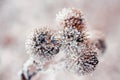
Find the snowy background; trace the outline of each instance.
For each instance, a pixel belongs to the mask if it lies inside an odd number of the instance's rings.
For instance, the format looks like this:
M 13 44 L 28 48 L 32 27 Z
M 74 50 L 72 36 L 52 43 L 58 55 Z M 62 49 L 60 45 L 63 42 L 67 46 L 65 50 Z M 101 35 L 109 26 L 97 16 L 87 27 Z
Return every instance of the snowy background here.
M 41 27 L 41 25 L 49 25 L 49 24 L 53 25 L 57 24 L 55 22 L 56 13 L 62 9 L 63 8 L 73 7 L 81 9 L 81 10 L 86 18 L 87 25 L 96 29 L 103 31 L 106 36 L 107 48 L 106 52 L 102 58 L 101 57 L 100 62 L 96 70 L 93 74 L 88 76 L 84 76 L 84 80 L 102 80 L 100 79 L 107 80 L 120 80 L 120 30 L 120 0 L 0 0 L 0 80 L 19 80 L 19 78 L 18 73 L 21 68 L 22 70 L 23 63 L 28 59 L 28 55 L 26 55 L 25 50 L 24 44 L 26 36 L 34 27 Z M 60 79 L 61 76 L 66 77 L 62 75 L 59 75 L 56 79 L 57 80 L 78 80 L 68 75 L 66 76 L 67 78 Z M 55 26 L 53 26 L 53 28 L 58 28 Z

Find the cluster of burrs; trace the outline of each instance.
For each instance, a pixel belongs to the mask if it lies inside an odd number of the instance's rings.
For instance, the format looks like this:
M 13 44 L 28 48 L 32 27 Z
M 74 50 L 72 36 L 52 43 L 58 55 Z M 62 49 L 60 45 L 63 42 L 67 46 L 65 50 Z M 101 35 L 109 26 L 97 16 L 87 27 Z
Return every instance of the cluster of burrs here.
M 28 39 L 26 41 L 26 50 L 29 55 L 30 55 L 30 59 L 25 65 L 22 71 L 22 80 L 31 80 L 32 77 L 38 73 L 36 72 L 38 72 L 45 69 L 47 65 L 51 64 L 53 62 L 53 58 L 55 58 L 58 54 L 60 55 L 62 50 L 64 56 L 62 61 L 64 62 L 64 69 L 72 73 L 74 73 L 78 75 L 82 75 L 90 73 L 95 70 L 98 63 L 99 62 L 98 59 L 99 54 L 104 53 L 104 52 L 106 48 L 105 41 L 104 37 L 100 34 L 92 34 L 96 37 L 91 36 L 93 37 L 89 36 L 91 35 L 87 29 L 86 25 L 85 24 L 84 19 L 79 9 L 71 8 L 65 8 L 57 14 L 56 19 L 60 27 L 62 27 L 62 30 L 58 31 L 55 31 L 49 27 L 38 28 L 34 30 L 33 31 L 30 35 Z

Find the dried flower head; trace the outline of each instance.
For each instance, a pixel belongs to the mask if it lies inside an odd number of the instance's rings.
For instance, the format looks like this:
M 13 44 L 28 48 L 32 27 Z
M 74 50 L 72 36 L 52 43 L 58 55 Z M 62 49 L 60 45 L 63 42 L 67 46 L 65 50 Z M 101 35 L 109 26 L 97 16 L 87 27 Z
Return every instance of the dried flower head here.
M 67 46 L 75 44 L 80 45 L 80 44 L 85 42 L 87 39 L 87 35 L 85 31 L 83 31 L 79 32 L 75 27 L 66 28 L 68 27 L 64 28 L 61 35 L 61 39 L 64 47 L 65 46 L 69 45 Z
M 61 9 L 63 10 L 61 11 L 56 15 L 56 19 L 59 24 L 65 28 L 66 27 L 73 27 L 77 28 L 78 31 L 80 31 L 84 29 L 85 27 L 84 23 L 84 19 L 82 17 L 81 11 L 79 9 L 69 8 L 63 8 L 65 9 Z
M 106 48 L 106 44 L 104 39 L 97 39 L 95 44 L 98 49 L 103 53 L 105 52 Z
M 49 28 L 45 27 L 46 28 L 35 29 L 27 40 L 26 43 L 26 49 L 29 54 L 36 60 L 34 61 L 40 62 L 38 63 L 43 64 L 53 58 L 55 55 L 59 53 L 60 44 L 56 38 L 55 37 L 54 31 L 51 31 Z
M 92 31 L 91 36 L 90 34 L 91 44 L 96 46 L 101 53 L 104 53 L 106 49 L 105 35 L 101 32 L 99 31 Z
M 79 45 L 81 46 L 76 46 L 72 45 L 74 46 L 69 46 L 69 48 L 65 51 L 66 53 L 66 68 L 67 70 L 76 74 L 81 75 L 87 74 L 93 72 L 95 70 L 96 66 L 98 63 L 97 52 L 98 54 L 97 50 L 98 49 L 94 47 L 93 49 L 93 46 L 88 45 L 84 44 Z

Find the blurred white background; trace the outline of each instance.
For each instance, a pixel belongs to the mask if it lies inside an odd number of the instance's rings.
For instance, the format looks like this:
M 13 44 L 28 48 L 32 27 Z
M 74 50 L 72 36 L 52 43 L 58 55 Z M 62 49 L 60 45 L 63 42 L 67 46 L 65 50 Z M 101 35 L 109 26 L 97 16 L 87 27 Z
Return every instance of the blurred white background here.
M 120 80 L 120 41 L 120 0 L 0 0 L 0 80 L 18 80 L 18 73 L 21 68 L 22 70 L 22 66 L 24 62 L 28 59 L 28 55 L 26 55 L 25 50 L 24 44 L 26 36 L 34 27 L 41 27 L 41 25 L 47 25 L 51 24 L 52 25 L 56 25 L 55 18 L 57 13 L 63 8 L 73 7 L 81 9 L 85 16 L 87 25 L 96 29 L 103 31 L 106 36 L 107 48 L 106 52 L 103 57 L 102 57 L 98 66 L 95 72 L 93 72 L 92 76 L 86 76 L 86 80 L 102 80 L 100 79 L 107 80 Z M 58 28 L 55 26 L 53 26 L 53 28 Z M 75 79 L 70 79 L 73 80 Z

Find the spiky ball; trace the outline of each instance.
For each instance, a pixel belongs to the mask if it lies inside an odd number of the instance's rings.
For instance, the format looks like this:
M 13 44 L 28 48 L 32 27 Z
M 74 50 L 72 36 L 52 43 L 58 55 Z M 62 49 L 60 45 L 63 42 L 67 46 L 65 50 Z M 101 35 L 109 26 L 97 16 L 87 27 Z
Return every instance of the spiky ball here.
M 81 11 L 79 9 L 69 8 L 63 8 L 65 9 L 61 9 L 63 10 L 61 11 L 56 15 L 56 19 L 59 24 L 65 28 L 66 27 L 73 27 L 77 28 L 78 31 L 80 31 L 84 29 L 85 27 L 84 23 L 85 25 L 84 20 L 82 17 Z
M 26 49 L 28 54 L 30 54 L 30 56 L 34 58 L 36 62 L 37 62 L 42 65 L 42 64 L 46 64 L 44 63 L 52 59 L 55 55 L 59 53 L 60 43 L 59 44 L 58 39 L 55 38 L 55 36 L 54 31 L 50 31 L 52 30 L 46 27 L 43 28 L 35 29 L 31 34 L 29 38 L 27 39 L 26 44 Z
M 67 28 L 68 27 L 64 28 L 62 33 L 62 37 L 64 44 L 65 44 L 69 45 L 74 43 L 77 44 L 84 43 L 86 41 L 87 37 L 86 33 L 84 32 L 86 31 L 83 31 L 79 32 L 75 27 L 71 27 Z
M 69 71 L 74 73 L 78 75 L 82 75 L 90 73 L 94 71 L 98 63 L 97 52 L 95 49 L 96 48 L 90 47 L 87 45 L 83 44 L 80 46 L 76 46 L 72 45 L 74 46 L 69 46 L 68 50 L 66 52 L 66 67 L 65 68 Z

